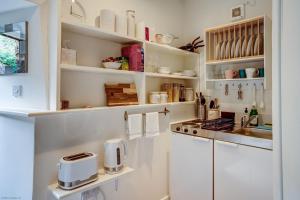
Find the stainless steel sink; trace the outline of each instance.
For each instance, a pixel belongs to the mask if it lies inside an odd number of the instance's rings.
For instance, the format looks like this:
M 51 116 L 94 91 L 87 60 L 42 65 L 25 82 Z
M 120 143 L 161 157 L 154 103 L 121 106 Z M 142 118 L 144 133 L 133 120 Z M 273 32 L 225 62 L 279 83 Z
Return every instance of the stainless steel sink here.
M 237 134 L 253 137 L 263 138 L 268 139 L 272 139 L 272 131 L 265 130 L 254 128 L 240 128 L 242 129 L 235 130 L 231 133 Z

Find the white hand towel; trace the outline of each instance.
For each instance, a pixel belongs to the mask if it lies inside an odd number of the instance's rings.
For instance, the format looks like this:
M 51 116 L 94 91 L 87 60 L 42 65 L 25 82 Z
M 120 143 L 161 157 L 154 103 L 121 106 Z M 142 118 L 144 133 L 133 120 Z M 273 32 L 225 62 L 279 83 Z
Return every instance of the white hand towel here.
M 145 118 L 145 136 L 148 137 L 152 137 L 159 136 L 159 113 L 157 112 L 152 112 L 150 113 L 146 113 Z
M 143 118 L 142 114 L 130 114 L 132 115 L 128 115 L 127 128 L 128 136 L 129 140 L 132 140 L 137 138 L 142 137 L 143 129 Z

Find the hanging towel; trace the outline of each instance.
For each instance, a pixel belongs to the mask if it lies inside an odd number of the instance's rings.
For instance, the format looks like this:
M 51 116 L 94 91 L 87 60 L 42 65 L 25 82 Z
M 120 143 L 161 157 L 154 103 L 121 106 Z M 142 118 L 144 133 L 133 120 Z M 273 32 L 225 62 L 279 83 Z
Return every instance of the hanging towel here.
M 152 137 L 159 136 L 159 113 L 157 112 L 153 112 L 149 113 L 146 113 L 145 118 L 145 137 Z
M 143 118 L 142 114 L 130 114 L 132 115 L 128 115 L 127 127 L 127 131 L 129 140 L 131 140 L 142 137 L 143 129 Z

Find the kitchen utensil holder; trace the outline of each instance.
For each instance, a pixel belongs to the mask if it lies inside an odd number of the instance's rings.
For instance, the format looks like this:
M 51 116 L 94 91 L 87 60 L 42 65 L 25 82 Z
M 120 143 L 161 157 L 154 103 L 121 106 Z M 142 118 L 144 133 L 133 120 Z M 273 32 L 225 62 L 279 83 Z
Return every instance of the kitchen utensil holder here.
M 165 116 L 169 113 L 171 112 L 165 107 L 166 108 L 162 111 L 158 112 L 160 114 L 164 114 Z M 125 111 L 124 116 L 124 120 L 127 121 L 128 119 L 128 113 L 129 112 Z M 142 113 L 142 115 L 146 115 L 146 113 Z

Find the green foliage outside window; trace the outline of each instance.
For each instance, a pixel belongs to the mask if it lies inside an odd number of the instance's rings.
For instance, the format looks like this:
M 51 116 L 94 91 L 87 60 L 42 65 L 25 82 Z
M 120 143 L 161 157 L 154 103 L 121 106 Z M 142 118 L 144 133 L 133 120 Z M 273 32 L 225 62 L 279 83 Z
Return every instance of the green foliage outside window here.
M 18 47 L 18 43 L 17 41 L 7 37 L 0 35 L 0 66 L 1 64 L 5 66 L 10 67 L 14 70 L 12 71 L 16 71 L 18 67 L 17 64 L 17 57 Z

